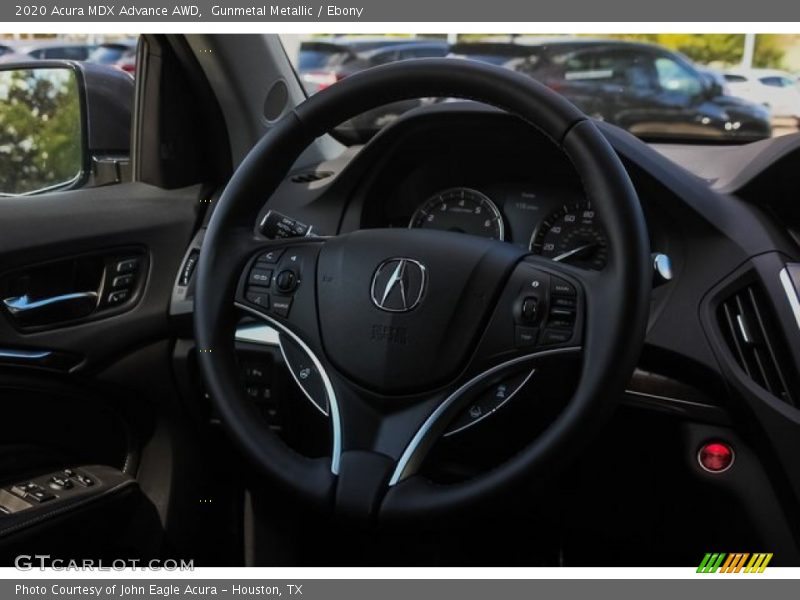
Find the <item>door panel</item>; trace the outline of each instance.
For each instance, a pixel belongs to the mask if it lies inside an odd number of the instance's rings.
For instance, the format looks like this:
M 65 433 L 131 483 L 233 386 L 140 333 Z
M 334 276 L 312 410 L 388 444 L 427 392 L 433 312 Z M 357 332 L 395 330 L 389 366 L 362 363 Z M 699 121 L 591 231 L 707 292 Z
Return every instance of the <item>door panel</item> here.
M 36 196 L 0 199 L 0 455 L 0 558 L 9 547 L 41 550 L 52 529 L 94 524 L 93 530 L 111 531 L 143 513 L 148 516 L 137 529 L 141 539 L 129 534 L 113 539 L 136 548 L 132 552 L 145 555 L 158 545 L 164 513 L 157 494 L 136 482 L 136 467 L 175 394 L 169 375 L 169 331 L 168 309 L 176 274 L 205 205 L 199 202 L 200 186 L 167 191 L 140 182 Z M 85 555 L 116 551 L 111 538 L 75 538 L 61 551 Z M 117 489 L 122 481 L 134 504 L 119 508 Z M 91 510 L 71 511 L 72 496 L 86 497 Z M 129 295 L 119 303 L 109 296 L 125 289 Z M 79 479 L 81 473 L 93 475 L 88 488 Z M 132 371 L 117 368 L 132 361 L 140 367 Z M 159 453 L 161 465 L 169 461 L 169 454 Z M 144 350 L 155 347 L 163 349 L 155 354 Z M 129 269 L 132 258 L 139 268 Z
M 67 353 L 78 358 L 78 371 L 90 372 L 101 364 L 106 364 L 129 349 L 167 335 L 167 310 L 174 281 L 180 261 L 191 238 L 199 212 L 199 187 L 168 191 L 142 184 L 127 184 L 31 197 L 9 198 L 0 201 L 0 221 L 2 228 L 0 239 L 0 277 L 54 261 L 84 256 L 121 256 L 131 248 L 141 249 L 146 259 L 142 264 L 140 294 L 122 310 L 97 313 L 89 322 L 22 329 L 5 308 L 0 306 L 0 350 L 51 351 Z

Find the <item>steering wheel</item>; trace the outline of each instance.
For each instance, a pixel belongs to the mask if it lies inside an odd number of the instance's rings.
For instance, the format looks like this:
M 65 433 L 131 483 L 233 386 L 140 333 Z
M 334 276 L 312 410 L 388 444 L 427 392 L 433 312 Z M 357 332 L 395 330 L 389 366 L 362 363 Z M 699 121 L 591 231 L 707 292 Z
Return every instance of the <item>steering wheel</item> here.
M 582 448 L 623 391 L 643 345 L 651 281 L 647 228 L 637 195 L 619 158 L 592 122 L 568 101 L 530 78 L 498 67 L 450 59 L 426 59 L 396 63 L 360 72 L 311 97 L 285 116 L 258 142 L 233 175 L 210 220 L 198 264 L 194 320 L 200 370 L 223 423 L 244 451 L 266 474 L 309 499 L 347 517 L 387 519 L 441 514 L 508 490 L 511 485 L 553 469 L 556 462 Z M 534 256 L 516 245 L 452 232 L 387 229 L 362 230 L 330 237 L 270 240 L 258 233 L 258 212 L 285 177 L 303 150 L 315 139 L 351 117 L 390 102 L 419 97 L 451 97 L 481 101 L 518 116 L 550 138 L 572 162 L 587 198 L 602 217 L 608 241 L 608 261 L 603 271 L 587 271 Z M 480 401 L 500 383 L 512 393 L 531 377 L 543 356 L 551 366 L 560 359 L 580 360 L 580 375 L 572 397 L 558 416 L 519 453 L 495 468 L 466 481 L 445 485 L 432 483 L 419 472 L 427 452 L 468 404 Z M 242 310 L 277 329 L 286 357 L 307 365 L 303 390 L 329 416 L 332 442 L 330 458 L 308 458 L 290 449 L 257 416 L 239 381 L 233 334 Z

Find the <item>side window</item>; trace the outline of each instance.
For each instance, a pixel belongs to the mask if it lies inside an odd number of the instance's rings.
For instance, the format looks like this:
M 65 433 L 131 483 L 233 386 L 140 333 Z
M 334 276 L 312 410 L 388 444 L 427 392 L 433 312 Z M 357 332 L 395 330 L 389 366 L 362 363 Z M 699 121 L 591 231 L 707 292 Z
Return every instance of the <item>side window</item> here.
M 680 94 L 692 98 L 701 94 L 703 90 L 703 85 L 699 78 L 687 68 L 670 57 L 660 56 L 654 60 L 659 85 L 662 91 Z
M 780 76 L 769 76 L 758 79 L 763 84 L 772 87 L 789 87 L 794 84 L 787 78 Z
M 374 55 L 370 61 L 372 65 L 378 65 L 387 64 L 398 60 L 398 51 L 388 51 L 386 52 L 378 53 Z
M 625 85 L 627 76 L 626 72 L 630 62 L 630 56 L 626 53 L 610 51 L 592 51 L 573 54 L 564 62 L 564 79 L 572 82 L 591 83 L 614 84 Z
M 78 60 L 85 60 L 88 56 L 88 47 L 82 46 L 66 46 L 64 47 L 57 47 L 49 48 L 44 51 L 44 58 L 49 59 Z

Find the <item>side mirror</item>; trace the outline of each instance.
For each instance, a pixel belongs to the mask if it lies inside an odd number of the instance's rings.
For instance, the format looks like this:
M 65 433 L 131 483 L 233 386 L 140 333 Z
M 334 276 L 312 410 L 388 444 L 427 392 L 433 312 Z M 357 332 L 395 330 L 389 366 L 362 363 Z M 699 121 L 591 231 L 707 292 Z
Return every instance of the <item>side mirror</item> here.
M 107 161 L 109 157 L 124 158 L 127 163 L 130 147 L 130 129 L 133 81 L 130 75 L 109 67 L 63 61 L 37 61 L 0 65 L 0 196 L 19 196 L 107 183 L 107 169 L 98 168 L 98 160 Z
M 713 75 L 709 73 L 701 73 L 705 95 L 709 99 L 713 99 L 726 94 L 722 83 Z

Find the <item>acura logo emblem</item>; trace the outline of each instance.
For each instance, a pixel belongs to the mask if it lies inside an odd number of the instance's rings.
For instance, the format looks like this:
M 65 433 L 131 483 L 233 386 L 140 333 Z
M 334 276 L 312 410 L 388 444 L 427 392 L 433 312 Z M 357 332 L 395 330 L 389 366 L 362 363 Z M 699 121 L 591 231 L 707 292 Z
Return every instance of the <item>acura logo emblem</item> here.
M 408 312 L 418 305 L 423 295 L 426 285 L 426 268 L 420 263 L 414 260 L 406 258 L 393 258 L 382 262 L 374 273 L 371 289 L 371 296 L 374 304 L 379 308 L 388 312 Z

